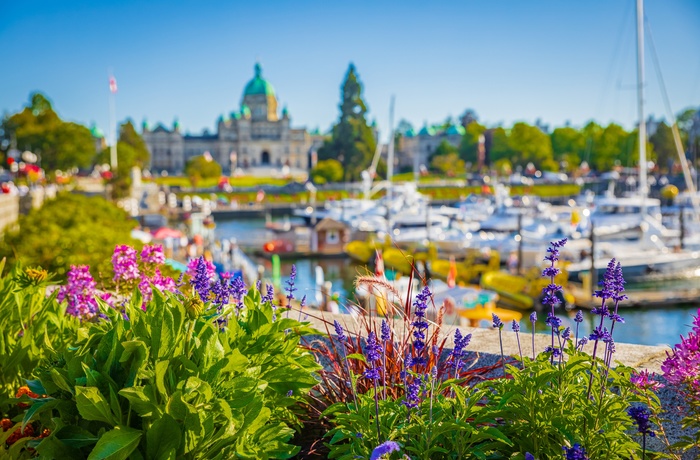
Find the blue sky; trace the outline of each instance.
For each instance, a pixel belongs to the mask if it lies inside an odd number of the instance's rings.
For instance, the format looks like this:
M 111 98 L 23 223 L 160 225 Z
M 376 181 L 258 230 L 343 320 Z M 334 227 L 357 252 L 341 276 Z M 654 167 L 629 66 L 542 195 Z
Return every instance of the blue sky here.
M 239 109 L 244 84 L 252 77 L 256 58 L 262 63 L 264 76 L 274 85 L 282 105 L 287 105 L 294 125 L 325 130 L 337 119 L 341 83 L 349 62 L 354 61 L 364 86 L 370 114 L 386 133 L 390 96 L 396 95 L 396 120 L 405 118 L 418 127 L 425 121 L 436 123 L 472 107 L 486 124 L 542 121 L 558 127 L 568 121 L 578 126 L 591 119 L 606 123 L 614 120 L 629 128 L 636 121 L 634 0 L 590 0 L 577 2 L 556 0 L 411 1 L 392 2 L 359 0 L 351 2 L 307 1 L 286 2 L 196 1 L 20 1 L 0 0 L 0 46 L 3 51 L 3 65 L 0 71 L 0 111 L 14 113 L 27 102 L 29 93 L 38 89 L 49 95 L 61 117 L 86 124 L 94 121 L 107 132 L 109 115 L 107 80 L 111 68 L 118 82 L 117 117 L 171 124 L 176 116 L 184 130 L 195 132 L 214 127 L 218 115 Z M 700 5 L 696 0 L 646 0 L 646 6 L 673 110 L 700 104 Z M 647 113 L 665 115 L 650 55 L 647 49 Z

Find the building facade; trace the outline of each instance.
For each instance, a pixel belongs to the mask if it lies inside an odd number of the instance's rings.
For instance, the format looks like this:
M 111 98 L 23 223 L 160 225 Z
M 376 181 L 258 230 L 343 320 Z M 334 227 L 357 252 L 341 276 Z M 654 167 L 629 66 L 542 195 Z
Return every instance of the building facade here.
M 289 113 L 285 107 L 279 112 L 277 98 L 272 85 L 262 77 L 262 67 L 256 63 L 254 76 L 245 87 L 239 111 L 232 111 L 228 116 L 220 116 L 217 123 L 216 133 L 212 134 L 206 131 L 199 135 L 183 134 L 176 120 L 170 130 L 160 123 L 152 129 L 144 122 L 142 134 L 151 155 L 151 170 L 155 173 L 166 172 L 172 174 L 182 173 L 188 159 L 208 152 L 227 172 L 240 168 L 245 172 L 270 172 L 287 167 L 292 171 L 307 171 L 311 166 L 312 153 L 322 142 L 322 136 L 310 134 L 305 128 L 292 128 Z
M 462 125 L 451 123 L 447 126 L 435 125 L 437 126 L 430 126 L 426 123 L 416 134 L 412 127 L 401 133 L 401 135 L 398 147 L 398 167 L 403 170 L 412 169 L 417 172 L 421 167 L 429 167 L 430 157 L 444 140 L 453 146 L 458 148 L 466 131 Z

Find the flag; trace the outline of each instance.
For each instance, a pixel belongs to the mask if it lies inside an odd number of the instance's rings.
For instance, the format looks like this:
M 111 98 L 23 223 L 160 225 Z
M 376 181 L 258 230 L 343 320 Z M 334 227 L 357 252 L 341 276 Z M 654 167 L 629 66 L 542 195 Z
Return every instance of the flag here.
M 385 276 L 384 270 L 385 271 L 382 255 L 381 250 L 376 250 L 375 271 L 375 276 L 379 278 L 384 278 Z
M 449 288 L 452 288 L 456 286 L 457 270 L 457 269 L 456 263 L 454 257 L 450 257 L 449 265 L 449 269 L 447 277 L 447 281 L 446 281 Z
M 109 81 L 109 88 L 111 93 L 116 93 L 117 91 L 117 84 L 116 80 L 114 76 L 110 76 Z

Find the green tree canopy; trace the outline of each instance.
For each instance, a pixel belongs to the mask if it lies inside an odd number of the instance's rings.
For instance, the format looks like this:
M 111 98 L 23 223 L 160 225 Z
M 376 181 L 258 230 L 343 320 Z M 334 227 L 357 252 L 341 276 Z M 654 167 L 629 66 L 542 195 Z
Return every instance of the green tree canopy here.
M 337 159 L 342 163 L 346 180 L 354 180 L 359 178 L 361 171 L 369 167 L 376 147 L 376 142 L 373 132 L 366 119 L 367 107 L 362 98 L 362 85 L 358 78 L 354 65 L 350 64 L 341 89 L 340 119 L 332 130 L 332 135 L 318 151 L 319 159 L 323 160 L 330 159 Z
M 459 147 L 459 152 L 460 158 L 475 165 L 478 163 L 478 149 L 480 137 L 484 135 L 486 127 L 473 120 L 472 122 L 467 125 L 465 129 L 465 133 Z
M 665 122 L 661 122 L 658 126 L 656 132 L 648 139 L 653 146 L 653 150 L 656 156 L 657 165 L 662 172 L 668 172 L 671 168 L 674 162 L 678 157 L 677 151 L 673 137 L 672 130 Z
M 39 209 L 32 210 L 28 215 L 20 217 L 18 230 L 6 233 L 0 245 L 0 259 L 5 256 L 12 265 L 20 260 L 23 266 L 33 266 L 38 265 L 64 278 L 71 265 L 89 265 L 93 277 L 107 286 L 111 285 L 112 269 L 110 259 L 115 246 L 119 244 L 138 245 L 130 236 L 130 231 L 136 226 L 136 222 L 129 218 L 126 212 L 101 197 L 88 197 L 76 194 L 62 193 L 55 199 L 47 202 Z
M 40 155 L 41 166 L 49 172 L 57 169 L 68 170 L 75 167 L 87 167 L 91 165 L 95 155 L 95 146 L 89 128 L 75 123 L 62 121 L 53 109 L 50 101 L 42 93 L 33 93 L 30 97 L 30 103 L 21 111 L 3 119 L 2 126 L 3 145 L 7 148 L 14 142 L 19 150 L 29 150 Z
M 189 178 L 191 183 L 195 186 L 202 179 L 206 179 L 219 178 L 222 173 L 222 167 L 209 155 L 200 155 L 192 157 L 188 160 L 185 166 L 185 173 Z
M 314 182 L 318 184 L 323 184 L 329 182 L 338 182 L 343 180 L 344 173 L 342 164 L 338 160 L 332 159 L 324 160 L 318 162 L 316 167 L 310 171 L 310 175 Z
M 580 130 L 575 129 L 571 127 L 563 127 L 554 129 L 550 136 L 551 140 L 553 155 L 555 160 L 559 162 L 566 162 L 568 170 L 576 169 L 580 164 L 586 152 L 586 139 L 584 133 Z
M 453 147 L 454 151 L 447 153 L 433 156 L 430 165 L 432 169 L 449 176 L 455 176 L 462 175 L 465 170 L 465 163 L 458 155 L 456 148 Z
M 539 169 L 554 170 L 558 169 L 558 165 L 554 162 L 550 137 L 536 126 L 532 126 L 525 123 L 520 122 L 513 125 L 508 137 L 508 143 L 513 153 L 513 164 L 519 164 L 523 166 L 531 162 Z
M 141 136 L 136 130 L 132 121 L 129 119 L 120 126 L 119 142 L 127 144 L 133 148 L 135 154 L 133 158 L 134 165 L 143 168 L 149 163 L 150 155 L 145 142 Z
M 441 156 L 445 156 L 451 154 L 458 154 L 458 149 L 454 146 L 445 140 L 442 140 L 440 144 L 434 150 L 430 157 L 431 161 L 435 158 Z

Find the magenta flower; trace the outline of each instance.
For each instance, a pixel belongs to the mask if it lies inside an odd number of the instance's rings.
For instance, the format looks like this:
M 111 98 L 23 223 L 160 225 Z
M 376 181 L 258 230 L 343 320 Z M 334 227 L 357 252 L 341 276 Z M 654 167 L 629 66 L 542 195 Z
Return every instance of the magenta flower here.
M 660 382 L 655 379 L 656 375 L 657 374 L 651 373 L 647 370 L 643 370 L 637 374 L 633 374 L 630 379 L 631 383 L 632 383 L 637 387 L 643 390 L 648 390 L 656 391 L 665 386 Z
M 145 245 L 142 250 L 140 255 L 141 259 L 144 264 L 155 265 L 161 265 L 165 263 L 165 258 L 162 245 Z
M 68 305 L 66 313 L 80 318 L 89 319 L 93 317 L 99 313 L 99 308 L 96 299 L 96 284 L 90 272 L 88 266 L 72 266 L 67 275 L 67 284 L 60 287 L 57 299 L 60 302 L 67 301 Z
M 664 377 L 672 384 L 677 385 L 683 385 L 698 398 L 700 391 L 700 384 L 698 383 L 700 379 L 700 322 L 696 316 L 693 325 L 693 329 L 688 333 L 687 337 L 681 337 L 681 343 L 676 345 L 671 354 L 666 353 L 668 355 L 661 368 L 664 373 Z M 698 312 L 700 317 L 700 309 Z
M 116 245 L 112 258 L 112 262 L 114 270 L 114 276 L 113 280 L 118 283 L 121 282 L 127 282 L 138 279 L 140 276 L 137 260 L 137 253 L 135 249 L 127 245 Z

